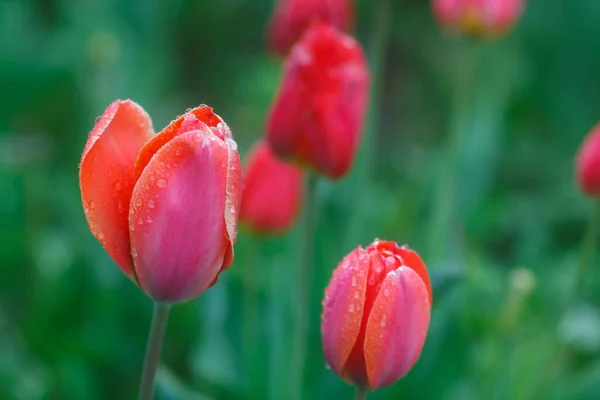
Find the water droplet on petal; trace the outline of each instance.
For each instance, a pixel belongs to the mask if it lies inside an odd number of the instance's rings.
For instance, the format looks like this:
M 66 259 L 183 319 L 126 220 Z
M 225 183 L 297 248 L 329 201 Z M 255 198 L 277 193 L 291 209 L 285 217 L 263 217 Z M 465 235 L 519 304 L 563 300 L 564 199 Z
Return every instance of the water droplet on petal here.
M 353 313 L 355 309 L 355 308 L 354 304 L 350 304 L 348 311 L 351 313 Z
M 150 208 L 154 208 L 155 206 L 155 201 L 151 199 L 148 202 L 148 207 Z
M 129 227 L 130 231 L 135 231 L 135 224 L 131 223 L 130 223 Z
M 114 190 L 118 192 L 122 190 L 122 185 L 121 181 L 116 181 L 118 182 L 115 182 L 113 186 Z
M 356 279 L 357 278 L 353 276 L 352 279 L 351 284 L 354 288 L 357 284 Z
M 143 204 L 143 200 L 141 198 L 137 198 L 136 201 L 135 205 L 137 206 L 135 207 L 141 207 Z
M 143 218 L 139 217 L 137 221 L 139 225 L 143 225 L 144 222 Z
M 226 142 L 231 150 L 237 150 L 237 144 L 234 139 L 228 138 L 227 137 Z
M 119 214 L 122 214 L 124 211 L 124 209 L 121 199 L 119 199 L 118 204 L 117 210 Z
M 152 223 L 153 222 L 153 218 L 149 215 L 146 217 L 146 221 L 149 223 Z
M 167 181 L 167 180 L 163 178 L 159 178 L 156 183 L 159 188 L 163 188 L 166 187 Z
M 95 122 L 96 124 L 100 122 L 101 118 L 101 116 L 99 116 L 95 118 Z
M 386 317 L 384 314 L 381 321 L 381 327 L 385 327 L 386 323 Z
M 354 293 L 354 298 L 357 299 L 359 298 L 359 293 L 360 292 L 356 291 Z
M 131 250 L 131 255 L 134 257 L 136 257 L 138 254 L 137 248 L 133 247 Z
M 96 207 L 96 203 L 94 201 L 90 201 L 89 206 L 92 210 L 93 209 Z
M 175 153 L 176 156 L 181 156 L 181 152 L 178 148 Z

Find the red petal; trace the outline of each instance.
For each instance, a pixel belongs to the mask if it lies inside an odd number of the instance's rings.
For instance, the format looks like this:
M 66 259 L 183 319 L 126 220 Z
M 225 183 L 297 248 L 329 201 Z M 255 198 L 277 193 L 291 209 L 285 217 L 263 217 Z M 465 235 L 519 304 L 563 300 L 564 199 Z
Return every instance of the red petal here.
M 143 171 L 133 193 L 130 214 L 132 253 L 140 286 L 154 300 L 164 302 L 177 302 L 189 300 L 208 288 L 229 258 L 228 254 L 231 243 L 229 230 L 235 230 L 235 220 L 225 222 L 224 215 L 230 211 L 229 207 L 240 207 L 230 199 L 239 199 L 240 185 L 234 186 L 232 182 L 241 181 L 238 155 L 236 168 L 230 166 L 235 163 L 236 156 L 232 155 L 234 143 L 231 139 L 222 140 L 215 136 L 209 128 L 202 131 L 187 132 L 174 138 L 159 149 Z
M 82 157 L 79 179 L 83 204 L 87 220 L 91 231 L 126 275 L 135 280 L 130 253 L 128 223 L 127 213 L 135 181 L 134 174 L 134 165 L 137 154 L 144 143 L 154 134 L 150 117 L 139 105 L 129 100 L 117 100 L 108 107 L 89 135 Z
M 343 376 L 344 366 L 358 338 L 363 315 L 367 284 L 367 278 L 369 266 L 368 258 L 364 249 L 358 248 L 345 257 L 334 271 L 331 281 L 325 292 L 325 298 L 323 302 L 323 312 L 321 318 L 322 322 L 321 329 L 324 353 L 328 363 L 338 375 Z
M 403 261 L 404 265 L 409 267 L 415 271 L 420 276 L 427 288 L 429 295 L 429 301 L 431 305 L 433 298 L 432 295 L 432 288 L 430 278 L 426 267 L 423 261 L 419 255 L 414 251 L 405 247 L 398 251 Z
M 413 269 L 406 267 L 402 267 L 389 273 L 385 279 L 375 301 L 367 323 L 364 347 L 364 351 L 370 389 L 388 386 L 408 373 L 420 355 L 428 329 L 430 317 L 430 307 L 428 290 L 420 276 Z
M 173 138 L 183 133 L 195 130 L 202 130 L 203 126 L 216 127 L 220 123 L 224 123 L 219 116 L 213 113 L 212 108 L 204 105 L 191 110 L 173 121 L 159 133 L 148 143 L 144 147 L 140 152 L 135 163 L 135 167 L 136 179 L 140 176 L 143 170 L 157 151 Z

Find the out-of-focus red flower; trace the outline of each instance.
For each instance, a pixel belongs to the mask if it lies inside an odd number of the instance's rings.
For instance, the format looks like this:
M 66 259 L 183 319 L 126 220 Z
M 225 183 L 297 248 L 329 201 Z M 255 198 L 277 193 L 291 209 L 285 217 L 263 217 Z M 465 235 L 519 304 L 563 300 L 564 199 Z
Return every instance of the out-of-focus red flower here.
M 302 201 L 303 191 L 303 176 L 301 171 L 297 166 L 286 163 L 278 159 L 273 153 L 267 143 L 261 140 L 253 147 L 246 163 L 244 172 L 245 184 L 240 213 L 240 222 L 246 224 L 254 231 L 261 234 L 274 234 L 281 233 L 290 228 L 298 215 Z
M 595 126 L 584 140 L 579 150 L 576 161 L 576 175 L 578 183 L 582 191 L 587 195 L 593 197 L 600 197 L 600 123 Z
M 353 22 L 353 0 L 278 0 L 270 21 L 268 29 L 268 43 L 269 47 L 272 51 L 282 55 L 286 55 L 309 25 L 315 20 L 322 20 L 328 22 L 340 30 L 347 31 L 351 29 Z
M 432 299 L 432 290 L 427 269 L 417 253 L 405 247 L 400 247 L 394 242 L 376 240 L 365 249 L 359 247 L 346 256 L 335 270 L 324 296 L 321 330 L 325 357 L 332 370 L 344 379 L 355 385 L 374 389 L 390 385 L 408 373 L 420 355 L 428 329 Z
M 477 36 L 491 36 L 504 34 L 512 27 L 522 14 L 524 6 L 524 0 L 433 0 L 433 6 L 434 14 L 441 24 L 450 29 Z
M 227 125 L 207 106 L 197 107 L 173 122 L 155 136 L 150 118 L 140 106 L 129 100 L 117 100 L 107 108 L 90 133 L 82 157 L 79 176 L 83 207 L 91 231 L 126 275 L 135 282 L 155 301 L 173 303 L 192 299 L 216 282 L 219 273 L 232 263 L 238 213 L 241 199 L 242 174 L 237 146 Z
M 347 173 L 353 161 L 359 142 L 367 105 L 369 82 L 369 74 L 364 55 L 359 43 L 349 36 L 340 32 L 330 25 L 318 22 L 312 25 L 293 48 L 286 62 L 283 79 L 267 123 L 267 138 L 276 155 L 284 159 L 291 159 L 333 179 L 339 178 Z

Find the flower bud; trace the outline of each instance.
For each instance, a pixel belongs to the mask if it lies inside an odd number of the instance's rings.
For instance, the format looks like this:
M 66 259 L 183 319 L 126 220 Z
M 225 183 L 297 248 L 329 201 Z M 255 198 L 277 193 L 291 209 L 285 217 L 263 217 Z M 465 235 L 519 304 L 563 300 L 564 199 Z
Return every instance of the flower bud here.
M 584 140 L 579 150 L 576 161 L 576 177 L 581 190 L 587 195 L 591 197 L 600 197 L 600 124 L 597 124 Z
M 367 104 L 369 81 L 369 75 L 364 55 L 359 43 L 349 36 L 324 23 L 314 23 L 293 48 L 286 62 L 283 79 L 267 123 L 267 138 L 275 154 L 284 159 L 290 159 L 309 167 L 330 178 L 337 179 L 346 174 L 351 166 L 358 146 Z
M 117 100 L 111 104 L 99 119 L 90 134 L 82 156 L 79 176 L 82 199 L 89 228 L 121 269 L 155 301 L 173 303 L 192 299 L 216 282 L 219 273 L 231 264 L 241 195 L 242 175 L 237 147 L 226 124 L 205 105 L 192 110 L 174 121 L 161 132 L 155 136 L 149 115 L 137 104 L 129 100 Z
M 326 21 L 340 30 L 347 31 L 351 28 L 353 17 L 353 0 L 278 0 L 268 28 L 268 44 L 270 49 L 275 52 L 282 55 L 286 55 L 312 21 L 317 20 Z
M 335 373 L 352 384 L 368 388 L 372 390 L 390 385 L 408 373 L 417 360 L 423 347 L 429 324 L 432 295 L 430 280 L 426 267 L 417 253 L 405 247 L 400 247 L 394 242 L 376 240 L 365 249 L 359 247 L 346 256 L 337 267 L 325 292 L 323 307 L 321 331 L 325 358 Z
M 433 10 L 436 17 L 442 25 L 451 30 L 458 31 L 469 35 L 478 36 L 492 36 L 501 35 L 510 30 L 522 14 L 524 6 L 524 0 L 433 0 Z
M 303 189 L 303 178 L 301 170 L 296 166 L 283 162 L 276 157 L 266 142 L 261 140 L 252 149 L 245 166 L 244 176 L 245 184 L 240 212 L 240 221 L 248 226 L 258 234 L 275 234 L 280 233 L 290 228 L 298 215 L 302 201 Z

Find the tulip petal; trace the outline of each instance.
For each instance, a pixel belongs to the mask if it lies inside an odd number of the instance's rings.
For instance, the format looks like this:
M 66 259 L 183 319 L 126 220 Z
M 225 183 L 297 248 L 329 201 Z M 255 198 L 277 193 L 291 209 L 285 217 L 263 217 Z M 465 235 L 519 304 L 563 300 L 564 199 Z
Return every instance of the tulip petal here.
M 364 351 L 370 388 L 373 389 L 387 386 L 407 374 L 420 355 L 425 340 L 430 318 L 430 307 L 428 290 L 418 273 L 408 267 L 402 267 L 390 272 L 385 278 L 374 304 L 367 323 Z
M 143 170 L 157 151 L 176 136 L 194 130 L 202 130 L 205 126 L 216 127 L 220 123 L 224 123 L 220 117 L 213 113 L 212 108 L 205 105 L 202 105 L 187 112 L 173 121 L 159 133 L 150 140 L 139 153 L 135 165 L 136 179 L 140 176 Z
M 423 261 L 419 255 L 414 251 L 406 247 L 402 247 L 399 251 L 399 253 L 403 261 L 404 265 L 408 266 L 416 272 L 421 278 L 425 284 L 427 288 L 429 295 L 429 301 L 431 305 L 433 298 L 432 295 L 432 288 L 430 278 L 426 267 Z
M 131 100 L 117 100 L 109 106 L 91 131 L 83 153 L 79 175 L 81 194 L 86 216 L 91 232 L 101 243 L 115 262 L 129 278 L 135 279 L 129 243 L 128 217 L 127 213 L 135 181 L 134 174 L 134 165 L 137 154 L 144 144 L 154 133 L 150 117 L 141 107 Z
M 321 318 L 322 322 L 321 329 L 325 357 L 329 365 L 338 375 L 342 376 L 344 366 L 354 346 L 359 335 L 365 302 L 369 264 L 366 252 L 360 248 L 348 254 L 334 271 L 331 281 L 325 292 L 325 297 L 323 301 L 323 312 Z M 366 258 L 367 262 L 360 262 Z
M 241 181 L 239 162 L 239 155 L 235 167 L 235 157 L 230 154 L 234 143 L 231 139 L 223 140 L 205 130 L 188 132 L 174 138 L 157 151 L 143 171 L 133 193 L 130 214 L 132 253 L 140 286 L 154 300 L 164 302 L 177 302 L 189 300 L 208 288 L 228 261 L 231 243 L 228 224 L 225 220 L 226 204 L 236 195 L 228 194 L 231 182 Z M 239 201 L 234 207 L 239 210 Z

